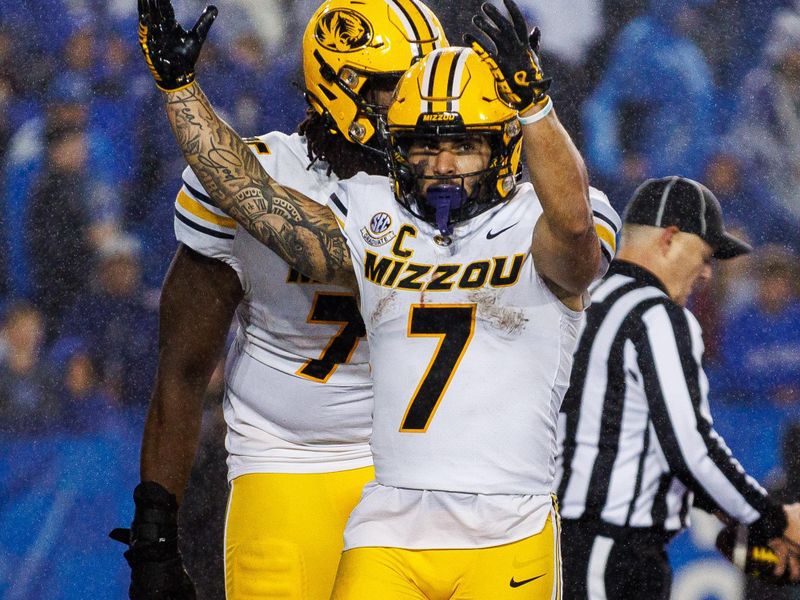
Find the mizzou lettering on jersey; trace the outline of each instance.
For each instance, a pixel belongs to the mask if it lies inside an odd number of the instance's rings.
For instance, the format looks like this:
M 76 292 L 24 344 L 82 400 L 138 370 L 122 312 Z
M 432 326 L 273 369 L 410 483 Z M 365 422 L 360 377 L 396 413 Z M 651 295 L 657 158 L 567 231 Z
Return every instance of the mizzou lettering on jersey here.
M 518 281 L 525 258 L 525 254 L 516 254 L 512 257 L 502 256 L 486 260 L 479 260 L 466 264 L 451 264 L 435 265 L 418 263 L 379 255 L 366 249 L 364 265 L 364 275 L 367 280 L 379 286 L 404 290 L 425 291 L 449 291 L 453 289 L 475 289 L 487 286 L 495 288 L 514 286 Z

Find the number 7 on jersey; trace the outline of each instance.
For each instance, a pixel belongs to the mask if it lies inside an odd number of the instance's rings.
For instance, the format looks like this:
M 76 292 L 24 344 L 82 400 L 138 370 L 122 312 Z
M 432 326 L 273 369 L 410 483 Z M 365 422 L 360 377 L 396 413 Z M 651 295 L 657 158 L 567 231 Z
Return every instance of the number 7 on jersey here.
M 411 305 L 408 326 L 408 337 L 438 337 L 439 341 L 426 370 L 409 403 L 400 428 L 400 432 L 425 433 L 474 334 L 476 308 L 475 304 L 432 305 Z

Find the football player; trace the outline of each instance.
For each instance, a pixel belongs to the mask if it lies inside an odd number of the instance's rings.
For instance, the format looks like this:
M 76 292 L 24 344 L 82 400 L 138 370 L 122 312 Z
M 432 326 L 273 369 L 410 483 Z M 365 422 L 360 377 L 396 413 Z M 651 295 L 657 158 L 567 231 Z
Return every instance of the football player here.
M 505 0 L 512 22 L 487 4 L 477 24 L 494 43 L 436 51 L 412 67 L 401 81 L 388 114 L 394 187 L 378 176 L 360 175 L 337 185 L 326 208 L 269 178 L 238 136 L 217 117 L 194 79 L 193 66 L 216 11 L 208 10 L 189 33 L 176 24 L 167 0 L 144 1 L 139 39 L 152 72 L 166 96 L 168 115 L 185 156 L 218 205 L 302 274 L 357 289 L 370 343 L 375 402 L 372 444 L 377 481 L 368 485 L 346 528 L 346 543 L 333 598 L 398 597 L 559 597 L 558 523 L 550 493 L 554 473 L 555 419 L 568 379 L 587 286 L 601 269 L 600 247 L 593 223 L 583 161 L 555 115 L 525 24 L 512 0 Z M 533 183 L 517 186 L 515 178 L 523 141 Z
M 585 288 L 601 264 L 586 194 L 599 194 L 582 187 L 581 162 L 544 98 L 531 111 L 522 103 L 522 118 L 496 91 L 493 71 L 472 48 L 438 49 L 409 70 L 399 85 L 388 115 L 393 192 L 379 178 L 359 175 L 339 186 L 329 203 L 347 240 L 370 344 L 375 400 L 372 445 L 377 480 L 368 484 L 345 530 L 345 548 L 332 598 L 558 598 L 561 591 L 558 521 L 552 490 L 555 416 L 569 381 L 572 351 L 583 316 Z M 534 185 L 514 182 L 523 136 Z
M 132 567 L 131 598 L 152 598 L 181 589 L 190 598 L 192 586 L 177 554 L 174 519 L 197 449 L 203 394 L 235 313 L 240 327 L 227 358 L 225 409 L 230 490 L 225 537 L 225 572 L 227 599 L 267 597 L 329 599 L 341 549 L 344 524 L 365 483 L 374 477 L 368 442 L 371 427 L 372 393 L 364 328 L 353 294 L 345 288 L 314 282 L 296 272 L 217 208 L 189 167 L 175 202 L 175 231 L 180 245 L 162 288 L 159 372 L 144 432 L 140 484 L 135 490 L 136 514 L 132 529 L 116 535 L 132 545 L 127 555 Z M 377 123 L 402 72 L 427 53 L 447 43 L 438 19 L 420 0 L 325 0 L 310 20 L 303 39 L 304 76 L 310 113 L 295 135 L 273 132 L 248 140 L 253 155 L 272 177 L 323 203 L 333 182 L 361 171 L 374 174 L 386 173 L 386 155 L 378 145 Z

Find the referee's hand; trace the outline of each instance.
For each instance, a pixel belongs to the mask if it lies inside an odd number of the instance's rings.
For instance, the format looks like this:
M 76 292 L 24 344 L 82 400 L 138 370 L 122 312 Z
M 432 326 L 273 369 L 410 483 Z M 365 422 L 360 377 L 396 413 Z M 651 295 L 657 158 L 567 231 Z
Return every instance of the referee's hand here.
M 777 565 L 775 571 L 776 575 L 782 575 L 787 568 L 790 573 L 790 577 L 793 582 L 800 582 L 800 502 L 783 506 L 787 519 L 787 526 L 781 538 L 771 541 L 770 546 L 776 553 L 781 560 L 781 564 Z

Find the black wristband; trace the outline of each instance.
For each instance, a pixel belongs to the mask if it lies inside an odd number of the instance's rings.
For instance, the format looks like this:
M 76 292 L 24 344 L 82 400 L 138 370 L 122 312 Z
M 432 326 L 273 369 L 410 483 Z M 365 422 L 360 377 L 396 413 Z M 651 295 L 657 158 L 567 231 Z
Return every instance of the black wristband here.
M 146 481 L 138 484 L 134 490 L 134 501 L 137 508 L 144 508 L 155 507 L 170 511 L 177 512 L 178 506 L 176 496 L 168 491 L 159 483 L 152 481 Z
M 787 518 L 782 506 L 769 501 L 768 502 L 767 508 L 761 511 L 761 517 L 749 526 L 749 535 L 751 540 L 755 543 L 760 544 L 764 544 L 772 539 L 782 537 L 787 525 Z
M 178 532 L 177 521 L 178 506 L 176 497 L 159 484 L 151 481 L 139 483 L 134 491 L 135 512 L 131 530 L 131 545 L 135 548 L 141 548 L 145 546 L 158 546 L 161 553 L 176 553 Z

